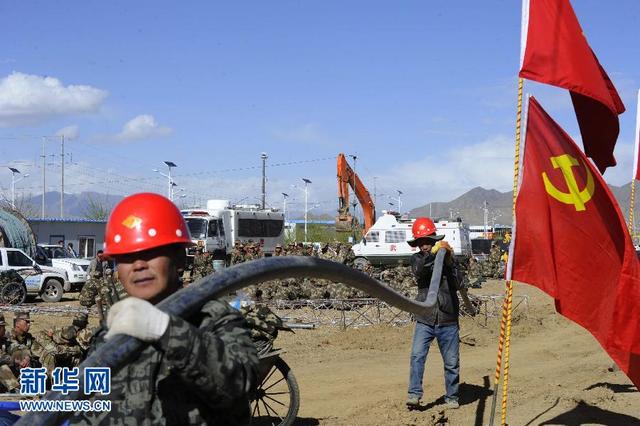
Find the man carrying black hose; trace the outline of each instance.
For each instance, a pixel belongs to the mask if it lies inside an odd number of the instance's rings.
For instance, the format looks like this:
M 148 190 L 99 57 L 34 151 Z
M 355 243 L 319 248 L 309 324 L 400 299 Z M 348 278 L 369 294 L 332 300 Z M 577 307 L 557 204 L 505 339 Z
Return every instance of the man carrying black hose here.
M 443 235 L 436 235 L 436 228 L 431 219 L 424 217 L 415 220 L 412 229 L 414 239 L 407 242 L 413 247 L 418 247 L 419 251 L 411 257 L 411 268 L 419 288 L 417 300 L 424 302 L 426 299 L 438 249 L 443 247 L 447 250 L 435 306 L 432 310 L 421 316 L 416 316 L 416 325 L 412 345 L 407 405 L 410 409 L 419 407 L 423 392 L 423 379 L 425 364 L 430 344 L 436 338 L 444 364 L 445 386 L 446 390 L 445 401 L 447 408 L 458 408 L 459 378 L 459 301 L 457 295 L 458 282 L 454 272 L 454 263 L 452 249 L 446 241 L 442 241 Z
M 241 315 L 224 302 L 212 301 L 205 304 L 198 315 L 184 319 L 170 315 L 153 306 L 182 287 L 178 276 L 186 261 L 185 247 L 191 244 L 189 232 L 180 212 L 172 202 L 158 194 L 142 193 L 125 198 L 113 210 L 108 221 L 105 236 L 105 254 L 116 261 L 119 278 L 129 296 L 113 305 L 108 315 L 107 326 L 98 332 L 91 349 L 118 334 L 125 334 L 149 343 L 140 355 L 119 371 L 112 374 L 110 395 L 105 396 L 113 402 L 111 412 L 77 413 L 71 420 L 71 424 L 95 424 L 222 425 L 249 424 L 249 392 L 254 388 L 258 361 L 256 350 Z

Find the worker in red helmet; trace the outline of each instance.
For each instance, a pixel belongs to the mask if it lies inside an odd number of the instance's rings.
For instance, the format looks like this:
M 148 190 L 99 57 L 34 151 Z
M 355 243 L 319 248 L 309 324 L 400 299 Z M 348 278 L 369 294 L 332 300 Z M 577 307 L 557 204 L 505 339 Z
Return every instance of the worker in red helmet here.
M 71 424 L 102 424 L 215 425 L 248 424 L 250 415 L 248 394 L 254 386 L 258 361 L 256 350 L 240 314 L 224 302 L 214 300 L 206 303 L 196 317 L 183 319 L 168 314 L 153 306 L 182 287 L 178 273 L 184 266 L 186 259 L 185 247 L 191 245 L 190 234 L 181 213 L 171 201 L 160 195 L 151 193 L 141 193 L 124 198 L 112 211 L 107 224 L 105 236 L 105 255 L 116 261 L 119 278 L 129 296 L 113 305 L 108 315 L 106 328 L 101 329 L 94 338 L 93 348 L 116 335 L 125 334 L 150 343 L 133 361 L 111 377 L 111 392 L 103 397 L 112 401 L 111 412 L 78 412 L 71 419 Z
M 430 345 L 435 337 L 437 340 L 444 366 L 445 386 L 445 403 L 448 408 L 458 408 L 460 362 L 459 361 L 459 302 L 456 291 L 459 285 L 454 269 L 453 251 L 442 235 L 436 235 L 436 227 L 432 220 L 424 216 L 415 220 L 412 228 L 413 238 L 408 244 L 420 250 L 411 257 L 411 268 L 418 286 L 417 300 L 422 301 L 426 299 L 438 249 L 443 248 L 447 250 L 435 308 L 422 316 L 416 316 L 416 324 L 413 339 L 410 363 L 410 372 L 407 405 L 410 409 L 418 408 L 423 394 L 423 378 L 426 360 Z

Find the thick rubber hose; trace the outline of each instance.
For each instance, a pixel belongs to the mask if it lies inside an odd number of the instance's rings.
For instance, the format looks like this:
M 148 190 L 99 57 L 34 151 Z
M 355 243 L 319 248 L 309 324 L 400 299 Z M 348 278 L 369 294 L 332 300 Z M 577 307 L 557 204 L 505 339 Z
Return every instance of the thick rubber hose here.
M 422 315 L 434 306 L 412 300 L 395 291 L 386 285 L 357 270 L 342 264 L 312 257 L 293 256 L 289 257 L 271 257 L 243 263 L 203 278 L 168 297 L 156 306 L 171 315 L 188 318 L 198 313 L 204 304 L 211 300 L 248 286 L 271 280 L 304 277 L 329 280 L 342 283 L 366 292 L 398 308 L 416 315 Z M 112 378 L 123 367 L 135 359 L 147 344 L 128 335 L 116 335 L 97 349 L 80 364 L 79 387 L 83 390 L 84 382 L 83 377 L 85 367 L 110 367 Z M 16 425 L 60 425 L 72 412 L 30 412 L 23 416 Z M 43 399 L 49 400 L 73 400 L 88 399 L 82 392 L 76 391 L 65 396 L 57 392 L 48 392 Z M 445 249 L 440 249 L 436 258 L 430 290 L 437 278 L 438 286 L 440 279 L 436 273 L 441 273 L 444 254 Z

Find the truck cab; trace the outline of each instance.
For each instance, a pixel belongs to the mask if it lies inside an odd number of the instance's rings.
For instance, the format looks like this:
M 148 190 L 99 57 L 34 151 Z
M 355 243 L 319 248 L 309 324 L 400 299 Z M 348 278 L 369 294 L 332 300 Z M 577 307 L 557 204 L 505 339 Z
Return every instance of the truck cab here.
M 0 247 L 0 271 L 14 270 L 22 276 L 25 282 L 27 294 L 40 296 L 46 302 L 56 302 L 60 301 L 64 292 L 70 290 L 70 285 L 65 272 L 56 268 L 44 266 L 40 266 L 30 257 L 21 250 L 17 249 Z

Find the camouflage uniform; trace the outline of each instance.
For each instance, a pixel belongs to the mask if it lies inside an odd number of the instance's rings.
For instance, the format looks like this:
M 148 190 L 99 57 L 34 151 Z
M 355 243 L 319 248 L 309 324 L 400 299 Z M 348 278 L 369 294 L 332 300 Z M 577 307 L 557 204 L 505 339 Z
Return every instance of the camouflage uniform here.
M 266 306 L 255 305 L 253 306 L 246 306 L 241 308 L 240 312 L 244 317 L 250 332 L 251 338 L 255 344 L 260 354 L 264 354 L 272 347 L 273 341 L 277 338 L 279 330 L 291 330 L 284 326 L 282 319 Z
M 191 276 L 190 278 L 192 282 L 209 275 L 215 272 L 212 264 L 212 260 L 210 256 L 201 252 L 199 254 L 197 251 L 193 262 Z
M 238 264 L 244 262 L 243 245 L 240 241 L 236 241 L 231 256 L 231 264 L 233 265 Z
M 257 354 L 241 315 L 227 304 L 219 301 L 209 301 L 191 323 L 171 315 L 168 328 L 161 340 L 145 348 L 137 358 L 118 372 L 112 372 L 111 393 L 107 396 L 112 402 L 112 412 L 78 412 L 70 420 L 70 424 L 151 425 L 248 425 L 250 415 L 247 395 L 256 385 Z M 103 345 L 106 329 L 100 329 L 91 348 Z
M 41 332 L 38 339 L 42 346 L 40 360 L 43 367 L 47 368 L 50 375 L 55 367 L 73 367 L 78 366 L 83 358 L 83 352 L 76 340 L 76 331 L 73 325 L 61 328 L 55 327 L 54 329 Z
M 77 313 L 74 317 L 72 324 L 76 331 L 76 340 L 78 344 L 82 350 L 84 355 L 88 351 L 93 333 L 88 327 L 88 315 L 85 313 Z
M 18 388 L 19 388 L 19 383 L 11 368 L 13 365 L 11 354 L 11 343 L 4 333 L 0 337 L 0 389 L 5 392 L 9 392 Z M 5 327 L 6 323 L 4 315 L 0 313 L 0 326 Z
M 33 367 L 40 367 L 40 357 L 43 353 L 43 347 L 31 333 L 27 332 L 23 334 L 18 334 L 15 329 L 11 330 L 9 338 L 11 351 L 12 355 L 15 351 L 22 350 L 26 350 L 30 354 Z M 16 314 L 15 320 L 21 319 L 31 322 L 29 312 L 23 312 Z
M 97 303 L 98 296 L 100 299 L 103 311 L 103 316 L 105 319 L 109 308 L 118 301 L 121 300 L 127 296 L 126 292 L 123 286 L 118 280 L 114 280 L 110 269 L 106 269 L 104 276 L 100 279 L 90 280 L 84 285 L 79 296 L 79 301 L 81 305 L 89 308 Z

